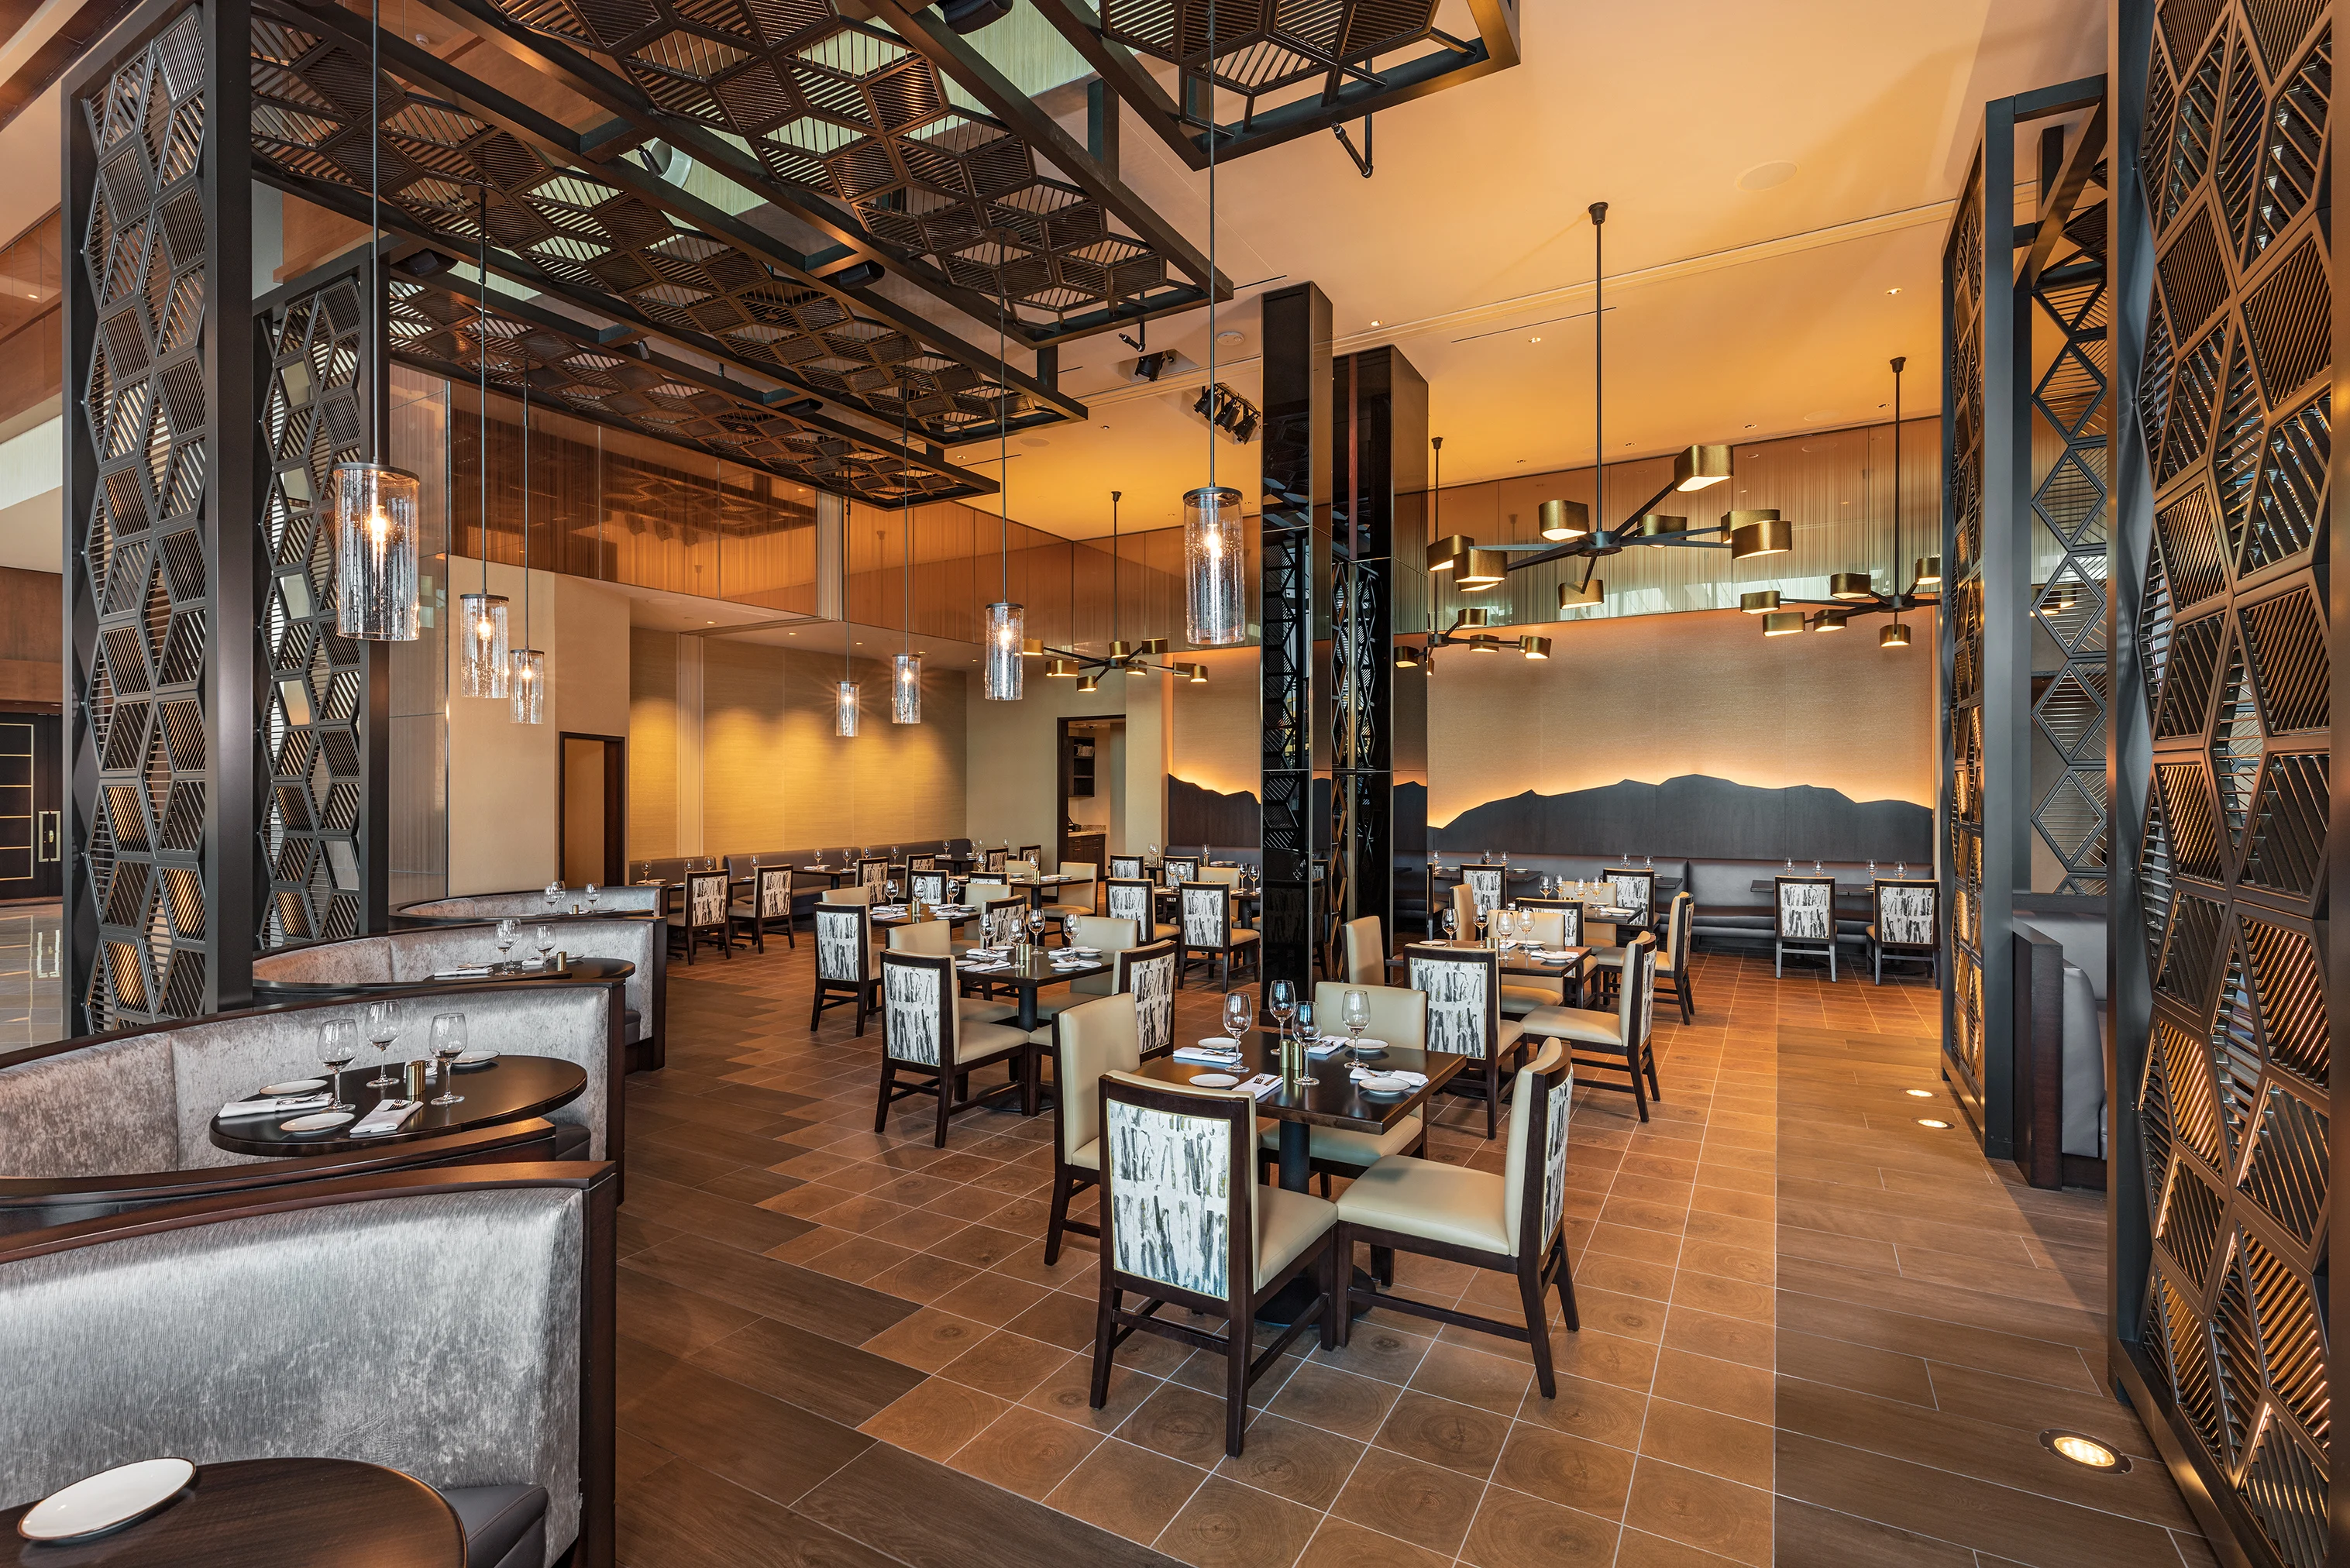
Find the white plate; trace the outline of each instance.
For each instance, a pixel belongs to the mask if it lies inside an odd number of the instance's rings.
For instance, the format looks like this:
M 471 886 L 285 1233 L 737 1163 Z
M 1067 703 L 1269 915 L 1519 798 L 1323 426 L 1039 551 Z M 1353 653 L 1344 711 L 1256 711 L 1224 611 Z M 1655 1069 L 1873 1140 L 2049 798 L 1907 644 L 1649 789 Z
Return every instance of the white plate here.
M 19 1520 L 16 1527 L 20 1535 L 34 1541 L 61 1541 L 88 1535 L 125 1523 L 154 1510 L 180 1492 L 192 1478 L 194 1467 L 184 1459 L 168 1458 L 138 1461 L 111 1469 L 75 1482 L 40 1501 Z
M 1234 1075 L 1218 1072 L 1207 1072 L 1194 1075 L 1190 1078 L 1190 1083 L 1196 1086 L 1222 1088 L 1234 1086 L 1242 1081 Z
M 498 1053 L 492 1051 L 468 1051 L 454 1057 L 455 1065 L 462 1067 L 484 1065 L 497 1060 Z
M 1356 1081 L 1360 1092 L 1375 1095 L 1404 1095 L 1411 1092 L 1415 1086 L 1402 1078 L 1384 1075 L 1367 1075 Z
M 1196 1043 L 1197 1046 L 1201 1049 L 1223 1053 L 1229 1054 L 1234 1051 L 1234 1043 L 1231 1036 L 1218 1035 L 1200 1039 Z
M 355 1115 L 349 1112 L 322 1111 L 294 1117 L 280 1124 L 280 1131 L 299 1134 L 325 1132 L 351 1122 Z
M 1379 1038 L 1366 1036 L 1360 1041 L 1358 1047 L 1350 1046 L 1349 1051 L 1366 1056 L 1383 1054 L 1388 1047 L 1388 1043 Z
M 325 1087 L 325 1079 L 311 1077 L 293 1080 L 263 1086 L 254 1097 L 265 1097 L 285 1096 L 307 1093 Z

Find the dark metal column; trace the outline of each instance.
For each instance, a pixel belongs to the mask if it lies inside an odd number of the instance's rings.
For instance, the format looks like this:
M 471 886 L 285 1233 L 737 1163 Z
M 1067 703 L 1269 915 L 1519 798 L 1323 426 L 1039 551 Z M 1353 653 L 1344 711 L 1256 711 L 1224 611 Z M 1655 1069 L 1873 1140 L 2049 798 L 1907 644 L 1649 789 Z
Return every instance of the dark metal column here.
M 1426 766 L 1424 676 L 1419 666 L 1399 670 L 1393 660 L 1396 634 L 1420 629 L 1416 587 L 1421 540 L 1416 514 L 1398 517 L 1399 496 L 1410 497 L 1427 488 L 1427 382 L 1395 348 L 1384 346 L 1334 361 L 1336 493 L 1339 500 L 1332 517 L 1335 806 L 1332 903 L 1340 920 L 1377 915 L 1388 947 L 1397 940 L 1397 891 L 1418 892 L 1423 882 L 1414 867 L 1425 845 Z
M 77 254 L 66 268 L 66 573 L 72 758 L 65 877 L 69 995 L 78 1029 L 196 1015 L 248 1000 L 258 879 L 254 826 L 255 595 L 261 565 L 255 519 L 255 355 L 251 317 L 249 14 L 245 0 L 148 0 L 64 78 L 63 223 Z
M 1267 295 L 1263 301 L 1264 369 L 1262 528 L 1262 767 L 1264 976 L 1310 986 L 1329 913 L 1326 869 L 1333 839 L 1330 797 L 1330 689 L 1314 678 L 1329 639 L 1332 432 L 1331 306 L 1316 286 L 1302 283 Z

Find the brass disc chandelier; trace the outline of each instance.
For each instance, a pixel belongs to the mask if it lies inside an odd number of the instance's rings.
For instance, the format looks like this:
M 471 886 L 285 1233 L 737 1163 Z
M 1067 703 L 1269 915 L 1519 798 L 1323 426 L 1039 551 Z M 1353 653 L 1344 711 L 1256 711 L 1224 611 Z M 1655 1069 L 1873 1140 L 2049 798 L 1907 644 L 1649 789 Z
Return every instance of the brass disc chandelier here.
M 1426 636 L 1426 647 L 1400 642 L 1394 650 L 1394 661 L 1399 669 L 1434 669 L 1436 649 L 1456 645 L 1478 652 L 1498 652 L 1505 646 L 1513 646 L 1528 659 L 1547 659 L 1550 656 L 1551 639 L 1528 633 L 1508 643 L 1485 629 L 1491 618 L 1487 607 L 1461 607 L 1451 626 L 1439 628 L 1431 623 Z M 1435 475 L 1430 491 L 1430 536 L 1462 546 L 1450 556 L 1461 590 L 1493 587 L 1505 578 L 1504 558 L 1495 552 L 1477 548 L 1459 535 L 1448 539 L 1440 533 L 1440 470 L 1442 436 L 1430 437 Z
M 1191 683 L 1205 683 L 1208 678 L 1206 665 L 1189 661 L 1150 662 L 1169 653 L 1170 641 L 1162 637 L 1131 643 L 1118 638 L 1119 603 L 1118 508 L 1123 492 L 1112 491 L 1112 635 L 1107 656 L 1089 655 L 1076 649 L 1054 647 L 1032 639 L 1028 646 L 1029 656 L 1044 659 L 1045 677 L 1076 679 L 1079 691 L 1097 691 L 1102 674 L 1121 672 L 1172 674 Z

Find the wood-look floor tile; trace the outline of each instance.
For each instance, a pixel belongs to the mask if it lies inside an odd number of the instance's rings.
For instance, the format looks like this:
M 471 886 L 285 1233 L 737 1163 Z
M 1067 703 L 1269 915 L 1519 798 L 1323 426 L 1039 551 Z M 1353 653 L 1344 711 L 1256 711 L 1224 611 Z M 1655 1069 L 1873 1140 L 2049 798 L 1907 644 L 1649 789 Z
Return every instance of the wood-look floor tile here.
M 924 1374 L 878 1354 L 837 1344 L 807 1330 L 758 1317 L 736 1331 L 697 1350 L 687 1357 L 692 1364 L 839 1423 L 853 1426 L 867 1419 L 921 1383 Z
M 858 1429 L 868 1436 L 940 1461 L 950 1458 L 987 1428 L 1009 1407 L 1009 1402 L 964 1385 L 932 1376 L 859 1424 Z
M 721 1339 L 759 1319 L 756 1313 L 702 1294 L 636 1269 L 616 1270 L 616 1305 L 620 1320 L 643 1336 L 657 1324 L 661 1347 L 681 1356 Z
M 947 1462 L 956 1469 L 1020 1495 L 1041 1501 L 1056 1489 L 1103 1438 L 1098 1433 L 1057 1419 L 1043 1412 L 1016 1406 L 1003 1412 L 993 1424 L 970 1440 Z
M 1620 1520 L 1634 1468 L 1632 1452 L 1546 1427 L 1521 1422 L 1513 1426 L 1492 1477 L 1494 1483 L 1590 1514 Z
M 1575 1333 L 1555 1328 L 1551 1335 L 1555 1372 L 1627 1388 L 1646 1390 L 1653 1376 L 1659 1348 L 1655 1345 L 1589 1328 Z
M 869 1288 L 912 1303 L 930 1303 L 977 1277 L 981 1271 L 928 1252 L 917 1251 L 864 1282 Z
M 683 1461 L 674 1461 L 624 1486 L 616 1509 L 617 1559 L 623 1568 L 772 1568 L 780 1562 L 833 1568 L 898 1568 L 891 1559 L 745 1488 Z
M 1046 1499 L 1047 1505 L 1140 1544 L 1154 1541 L 1206 1480 L 1206 1471 L 1113 1438 L 1096 1448 Z
M 1166 1559 L 1088 1523 L 888 1445 L 878 1445 L 834 1474 L 799 1502 L 799 1512 L 888 1552 L 911 1568 L 1034 1568 L 1037 1563 L 1081 1563 L 1094 1568 L 1155 1568 Z
M 2094 1389 L 2100 1386 L 2075 1345 L 1917 1316 L 1904 1312 L 1781 1289 L 1777 1320 L 1782 1328 L 1920 1358 L 1926 1357 L 2077 1389 Z
M 619 1401 L 619 1428 L 775 1501 L 789 1503 L 871 1444 L 872 1439 L 851 1428 L 685 1362 L 676 1363 Z
M 1531 1362 L 1522 1357 L 1491 1354 L 1487 1349 L 1469 1348 L 1440 1343 L 1430 1347 L 1407 1386 L 1411 1389 L 1503 1416 L 1513 1416 L 1533 1376 Z M 1483 1336 L 1485 1345 L 1503 1349 L 1508 1343 Z
M 1617 1523 L 1502 1488 L 1492 1488 L 1482 1501 L 1461 1549 L 1461 1561 L 1477 1568 L 1606 1568 L 1613 1562 L 1619 1533 Z
M 1509 1417 L 1408 1389 L 1399 1398 L 1378 1434 L 1377 1442 L 1389 1449 L 1472 1476 L 1489 1477 L 1513 1426 Z
M 1772 1484 L 1773 1428 L 1768 1422 L 1738 1418 L 1707 1408 L 1659 1397 L 1651 1400 L 1638 1445 L 1641 1454 L 1767 1491 Z
M 1155 1544 L 1159 1551 L 1199 1568 L 1291 1568 L 1313 1536 L 1322 1518 L 1315 1511 L 1220 1476 L 1211 1476 L 1163 1531 Z
M 1268 1413 L 1353 1438 L 1367 1439 L 1376 1434 L 1400 1392 L 1395 1385 L 1310 1361 L 1292 1373 L 1266 1407 Z
M 1958 1545 L 1783 1496 L 1775 1500 L 1774 1546 L 1777 1562 L 1786 1568 L 1977 1568 L 1976 1554 Z
M 914 1311 L 899 1323 L 863 1342 L 863 1349 L 924 1372 L 934 1372 L 952 1361 L 993 1330 L 987 1325 L 930 1307 Z
M 2028 1430 L 2033 1433 L 2053 1424 L 2097 1437 L 2126 1455 L 2159 1461 L 2158 1449 L 2133 1409 L 2102 1392 L 2082 1393 L 2032 1381 L 2009 1378 L 1973 1368 L 1928 1362 L 1927 1370 L 1935 1406 L 1949 1414 Z
M 1020 1400 L 1052 1375 L 1058 1374 L 1073 1357 L 1061 1348 L 1003 1329 L 983 1339 L 938 1371 L 940 1375 L 1008 1400 Z
M 1459 1549 L 1487 1489 L 1482 1480 L 1374 1446 L 1367 1450 L 1331 1508 L 1335 1516 L 1442 1555 L 1447 1562 Z
M 1224 1455 L 1225 1402 L 1222 1397 L 1174 1383 L 1166 1383 L 1157 1388 L 1116 1432 L 1122 1439 L 1203 1469 L 1213 1468 Z
M 805 1268 L 733 1248 L 699 1236 L 684 1235 L 629 1257 L 623 1264 L 761 1314 L 804 1327 L 847 1344 L 860 1344 L 914 1311 L 914 1304 L 850 1282 L 835 1280 Z
M 1334 1515 L 1325 1518 L 1298 1562 L 1298 1568 L 1445 1568 L 1451 1560 L 1449 1554 L 1440 1555 L 1387 1534 L 1348 1521 Z
M 1246 1429 L 1242 1455 L 1223 1457 L 1216 1468 L 1217 1473 L 1319 1511 L 1326 1511 L 1365 1452 L 1366 1443 L 1265 1412 L 1253 1418 Z

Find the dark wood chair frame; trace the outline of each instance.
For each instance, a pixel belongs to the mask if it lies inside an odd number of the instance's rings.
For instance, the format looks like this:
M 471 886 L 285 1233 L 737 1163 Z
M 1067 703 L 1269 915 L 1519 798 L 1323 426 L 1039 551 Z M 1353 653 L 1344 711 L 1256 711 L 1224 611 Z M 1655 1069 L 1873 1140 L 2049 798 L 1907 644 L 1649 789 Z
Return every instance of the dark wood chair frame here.
M 1198 880 L 1202 862 L 1199 857 L 1164 856 L 1160 860 L 1160 885 L 1180 889 L 1181 885 Z
M 1139 879 L 1146 880 L 1143 857 L 1138 856 L 1109 856 L 1105 862 L 1106 877 L 1129 880 Z
M 796 949 L 792 867 L 770 866 L 752 869 L 748 914 L 735 912 L 730 902 L 730 944 L 733 935 L 733 927 L 737 925 L 748 927 L 754 951 L 764 953 L 764 937 L 770 917 L 765 912 L 765 898 L 771 879 L 780 877 L 783 884 L 783 927 L 789 948 Z
M 1659 912 L 1656 909 L 1657 873 L 1651 867 L 1602 867 L 1600 877 L 1612 886 L 1617 879 L 1638 879 L 1646 882 L 1646 896 L 1642 907 L 1643 912 L 1638 929 L 1653 931 L 1659 921 Z
M 1038 865 L 1039 874 L 1042 875 L 1041 859 L 1042 846 L 1038 845 L 1023 845 L 1010 858 L 1027 861 Z
M 820 901 L 813 916 L 812 938 L 816 948 L 816 969 L 809 1030 L 815 1033 L 826 1008 L 850 1003 L 856 1008 L 856 1035 L 863 1036 L 867 1018 L 879 1007 L 879 978 L 874 974 L 869 905 L 827 905 Z M 822 975 L 822 927 L 827 913 L 853 911 L 858 929 L 858 977 L 853 981 Z
M 1925 962 L 1937 988 L 1940 982 L 1939 948 L 1940 909 L 1939 883 L 1929 878 L 1876 878 L 1872 883 L 1866 940 L 1874 983 L 1882 985 L 1882 969 L 1886 962 Z M 1882 940 L 1884 890 L 1889 888 L 1925 888 L 1933 895 L 1933 938 L 1924 944 L 1889 942 Z
M 1627 1075 L 1627 1084 L 1591 1080 L 1590 1087 L 1633 1096 L 1640 1122 L 1649 1121 L 1648 1102 L 1663 1100 L 1653 1049 L 1653 985 L 1634 985 L 1638 966 L 1655 964 L 1655 940 L 1652 934 L 1642 930 L 1627 945 L 1623 984 L 1631 991 L 1630 1028 L 1623 1056 L 1591 1054 L 1604 1048 L 1586 1041 L 1565 1041 L 1576 1069 Z M 1622 1001 L 1618 998 L 1618 1016 L 1622 1017 Z
M 676 917 L 666 917 L 670 939 L 682 938 L 689 967 L 694 963 L 697 951 L 705 933 L 715 931 L 723 955 L 732 959 L 732 937 L 731 887 L 727 874 L 721 870 L 687 873 L 683 888 L 684 901 L 682 909 Z M 695 888 L 717 884 L 716 919 L 696 922 Z
M 1127 919 L 1137 922 L 1139 940 L 1146 942 L 1162 940 L 1158 934 L 1158 927 L 1166 923 L 1158 919 L 1158 896 L 1161 889 L 1146 878 L 1103 878 L 1103 909 L 1112 918 Z M 1139 887 L 1142 891 L 1143 914 L 1138 915 L 1130 910 L 1121 915 L 1113 901 L 1114 892 L 1120 888 L 1130 889 Z
M 1687 891 L 1677 893 L 1669 903 L 1667 914 L 1668 938 L 1666 944 L 1675 957 L 1669 968 L 1659 958 L 1655 977 L 1659 982 L 1670 981 L 1669 998 L 1678 1003 L 1684 1024 L 1692 1021 L 1695 1007 L 1690 970 L 1690 947 L 1693 937 L 1694 899 Z
M 1774 979 L 1783 977 L 1784 956 L 1825 958 L 1832 984 L 1837 979 L 1838 921 L 1835 905 L 1835 882 L 1833 876 L 1780 876 L 1773 878 Z M 1827 919 L 1829 929 L 1824 938 L 1789 935 L 1785 929 L 1786 911 L 1784 890 L 1790 886 L 1823 886 L 1828 889 Z
M 1254 1175 L 1255 1104 L 1242 1097 L 1222 1099 L 1104 1081 L 1097 1085 L 1104 1140 L 1100 1278 L 1089 1398 L 1092 1409 L 1105 1406 L 1115 1348 L 1139 1330 L 1225 1358 L 1226 1454 L 1242 1454 L 1249 1388 L 1308 1327 L 1318 1327 L 1322 1348 L 1336 1349 L 1340 1342 L 1335 1235 L 1303 1252 L 1260 1288 L 1255 1284 L 1256 1239 L 1244 1179 Z M 1220 1299 L 1117 1269 L 1109 1220 L 1115 1197 L 1113 1162 L 1107 1157 L 1112 1098 L 1169 1114 L 1224 1119 L 1230 1139 L 1227 1241 L 1228 1299 Z M 1252 1357 L 1256 1309 L 1311 1267 L 1316 1271 L 1313 1303 L 1260 1353 Z M 1225 1333 L 1213 1334 L 1157 1315 L 1169 1305 L 1225 1321 Z M 1144 1299 L 1140 1309 L 1128 1309 L 1122 1299 L 1129 1293 Z
M 909 868 L 907 896 L 909 899 L 920 898 L 929 904 L 947 903 L 951 882 L 948 874 L 932 867 Z
M 937 1101 L 933 1147 L 944 1147 L 951 1116 L 995 1103 L 1012 1093 L 1021 1096 L 1024 1109 L 1033 1114 L 1036 1099 L 1037 1051 L 1025 1041 L 967 1060 L 957 1054 L 951 1067 L 944 1062 L 951 1040 L 959 1043 L 960 1025 L 952 960 L 893 950 L 882 956 L 883 971 L 899 966 L 939 971 L 941 1015 L 938 1021 L 941 1062 L 937 1067 L 891 1055 L 885 1001 L 884 1042 L 874 1133 L 885 1132 L 889 1107 L 899 1100 L 927 1094 Z M 999 1063 L 1010 1064 L 1011 1080 L 974 1097 L 968 1091 L 971 1073 Z M 909 1075 L 913 1081 L 899 1085 L 899 1075 Z
M 1249 966 L 1260 981 L 1263 979 L 1263 938 L 1249 941 L 1235 941 L 1232 937 L 1233 888 L 1229 884 L 1186 881 L 1179 887 L 1175 940 L 1179 949 L 1177 987 L 1181 990 L 1192 961 L 1209 962 L 1211 958 L 1221 960 L 1220 991 L 1230 992 L 1234 953 L 1244 950 L 1249 955 Z M 1215 891 L 1220 897 L 1222 942 L 1214 948 L 1191 942 L 1188 939 L 1186 908 L 1194 892 Z
M 1000 847 L 983 851 L 983 869 L 988 876 L 1000 877 L 1003 874 L 1007 860 L 1013 857 L 1008 848 Z
M 1338 1220 L 1335 1251 L 1340 1276 L 1347 1279 L 1347 1311 L 1339 1314 L 1339 1343 L 1348 1343 L 1353 1312 L 1383 1308 L 1526 1343 L 1530 1347 L 1543 1397 L 1555 1397 L 1555 1377 L 1544 1300 L 1546 1292 L 1556 1289 L 1566 1330 L 1579 1333 L 1580 1321 L 1562 1217 L 1556 1230 L 1529 1244 L 1522 1241 L 1514 1253 L 1492 1252 L 1404 1232 Z M 1401 1251 L 1513 1275 L 1519 1285 L 1524 1322 L 1516 1324 L 1385 1292 L 1378 1287 L 1392 1271 L 1373 1274 L 1370 1286 L 1351 1283 L 1353 1250 L 1357 1241 L 1372 1247 L 1374 1258 Z M 1538 1078 L 1542 1091 L 1529 1108 L 1521 1202 L 1521 1234 L 1540 1229 L 1544 1216 L 1545 1161 L 1552 1092 L 1571 1069 L 1565 1059 Z
M 1171 956 L 1175 959 L 1177 980 L 1180 985 L 1181 961 L 1180 945 L 1171 940 L 1162 939 L 1118 950 L 1113 956 L 1113 994 L 1132 992 L 1132 968 L 1142 962 L 1161 960 Z M 1175 1048 L 1170 1005 L 1170 1038 L 1164 1044 L 1155 1048 L 1145 1042 L 1141 1058 L 1146 1061 L 1171 1054 Z
M 886 898 L 891 877 L 891 863 L 888 857 L 861 856 L 857 862 L 857 885 L 875 889 L 874 898 L 878 900 Z
M 938 863 L 939 856 L 936 852 L 909 854 L 907 860 L 907 868 L 910 873 L 920 871 L 935 871 L 940 869 Z
M 1410 966 L 1416 956 L 1432 962 L 1459 965 L 1480 961 L 1487 970 L 1484 1038 L 1487 1048 L 1481 1067 L 1462 1070 L 1442 1086 L 1441 1092 L 1482 1100 L 1486 1108 L 1488 1140 L 1498 1133 L 1500 1109 L 1506 1098 L 1513 1070 L 1503 1057 L 1519 1055 L 1523 1044 L 1511 1046 L 1506 1053 L 1499 1046 L 1501 976 L 1498 950 L 1408 944 L 1404 950 L 1407 984 L 1417 990 Z

